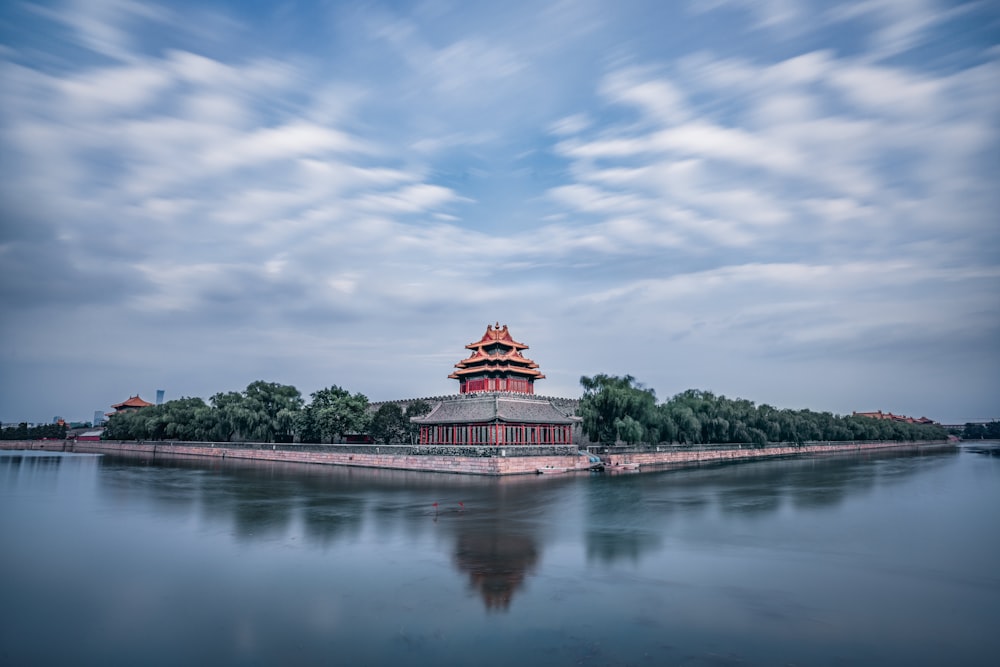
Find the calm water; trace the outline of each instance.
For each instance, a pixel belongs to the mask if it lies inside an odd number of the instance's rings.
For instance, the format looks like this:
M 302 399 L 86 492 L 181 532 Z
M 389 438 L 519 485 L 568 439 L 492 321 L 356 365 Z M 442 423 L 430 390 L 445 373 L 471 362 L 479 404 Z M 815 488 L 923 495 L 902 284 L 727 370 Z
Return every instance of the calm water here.
M 777 461 L 664 473 L 496 479 L 289 465 L 126 459 L 0 451 L 0 663 L 7 665 L 144 665 L 155 664 L 340 665 L 996 665 L 1000 649 L 1000 457 L 966 448 L 938 454 Z

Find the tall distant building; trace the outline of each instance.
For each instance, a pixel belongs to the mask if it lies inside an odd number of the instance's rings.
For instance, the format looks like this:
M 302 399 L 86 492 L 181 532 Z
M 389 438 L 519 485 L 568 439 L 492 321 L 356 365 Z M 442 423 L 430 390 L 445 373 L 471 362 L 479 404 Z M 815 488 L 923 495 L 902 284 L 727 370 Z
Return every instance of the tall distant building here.
M 419 443 L 451 445 L 545 445 L 572 444 L 573 426 L 580 418 L 569 416 L 557 408 L 550 399 L 534 396 L 534 381 L 544 378 L 537 364 L 520 353 L 529 347 L 513 339 L 507 326 L 489 325 L 481 339 L 465 346 L 472 354 L 455 365 L 456 370 L 448 377 L 460 381 L 460 395 L 440 400 L 427 415 L 411 419 L 420 426 Z
M 158 389 L 156 392 L 156 405 L 162 405 L 164 398 L 165 391 L 162 389 Z
M 103 411 L 99 410 L 95 410 L 93 418 L 93 427 L 103 423 L 105 419 Z

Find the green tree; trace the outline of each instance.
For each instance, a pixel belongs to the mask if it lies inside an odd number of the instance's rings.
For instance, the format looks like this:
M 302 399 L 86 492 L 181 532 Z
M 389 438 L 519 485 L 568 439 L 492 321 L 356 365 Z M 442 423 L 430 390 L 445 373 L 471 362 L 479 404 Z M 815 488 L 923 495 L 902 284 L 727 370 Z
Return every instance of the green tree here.
M 345 434 L 356 433 L 367 433 L 372 417 L 368 410 L 368 398 L 360 393 L 351 394 L 339 386 L 334 385 L 311 394 L 312 400 L 305 410 L 305 414 L 299 420 L 299 424 L 308 431 L 308 441 L 303 436 L 303 441 L 317 442 L 342 440 Z
M 373 438 L 376 442 L 387 443 L 400 443 L 407 442 L 409 433 L 408 422 L 402 408 L 397 403 L 383 403 L 372 417 L 370 430 Z
M 620 418 L 616 418 L 614 424 L 617 435 L 617 439 L 623 441 L 629 445 L 632 445 L 642 440 L 645 430 L 640 422 L 629 415 Z
M 102 438 L 112 440 L 132 440 L 145 439 L 146 433 L 145 428 L 146 418 L 142 413 L 149 408 L 143 408 L 133 411 L 117 412 L 110 415 L 106 423 Z
M 985 439 L 987 431 L 985 424 L 979 423 L 970 423 L 965 424 L 963 429 L 962 438 L 967 440 L 978 439 Z
M 678 437 L 678 426 L 673 417 L 669 409 L 669 405 L 665 403 L 657 406 L 659 441 L 668 443 L 676 441 Z
M 303 401 L 300 393 L 294 386 L 262 381 L 256 381 L 249 384 L 244 392 L 221 392 L 210 397 L 211 409 L 206 411 L 196 404 L 185 405 L 191 424 L 187 434 L 203 439 L 226 442 L 239 438 L 248 441 L 289 443 L 293 441 Z
M 580 381 L 585 391 L 578 408 L 583 430 L 592 441 L 611 444 L 622 437 L 621 430 L 625 429 L 631 442 L 646 441 L 658 441 L 658 426 L 659 416 L 656 409 L 655 392 L 642 386 L 630 375 L 621 377 L 599 374 L 591 378 L 583 376 Z
M 297 414 L 302 408 L 303 400 L 299 391 L 294 386 L 260 381 L 250 383 L 244 392 L 245 405 L 250 414 L 250 422 L 245 436 L 265 442 L 293 442 Z
M 218 392 L 210 398 L 211 414 L 207 439 L 218 442 L 230 442 L 244 433 L 248 432 L 253 421 L 249 406 L 246 403 L 244 395 L 239 392 Z

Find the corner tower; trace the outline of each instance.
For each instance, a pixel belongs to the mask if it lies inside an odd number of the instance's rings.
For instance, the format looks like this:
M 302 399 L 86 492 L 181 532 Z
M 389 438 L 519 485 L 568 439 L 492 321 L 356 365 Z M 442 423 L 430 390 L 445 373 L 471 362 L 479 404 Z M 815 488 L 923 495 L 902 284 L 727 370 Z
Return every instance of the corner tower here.
M 528 346 L 513 339 L 507 325 L 488 325 L 485 333 L 479 340 L 465 346 L 472 354 L 455 365 L 456 370 L 447 377 L 460 381 L 460 394 L 441 398 L 426 415 L 411 418 L 412 423 L 419 426 L 419 445 L 458 445 L 491 446 L 524 445 L 544 446 L 573 444 L 574 430 L 582 420 L 563 411 L 553 403 L 553 399 L 533 395 L 535 380 L 544 378 L 536 363 L 521 354 Z
M 534 394 L 534 382 L 545 377 L 538 369 L 538 364 L 522 355 L 522 350 L 528 349 L 527 345 L 513 339 L 506 325 L 501 326 L 498 321 L 495 325 L 488 325 L 485 333 L 479 340 L 464 346 L 472 352 L 469 357 L 455 364 L 456 371 L 450 374 L 449 378 L 459 380 L 461 394 L 480 392 L 498 391 L 528 394 Z

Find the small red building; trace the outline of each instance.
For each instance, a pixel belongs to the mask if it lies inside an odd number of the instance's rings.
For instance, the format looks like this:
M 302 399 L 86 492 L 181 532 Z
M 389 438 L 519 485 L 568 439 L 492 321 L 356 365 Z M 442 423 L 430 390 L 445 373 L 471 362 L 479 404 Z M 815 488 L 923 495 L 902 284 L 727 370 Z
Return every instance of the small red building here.
M 460 381 L 460 394 L 437 403 L 427 415 L 411 419 L 420 426 L 419 443 L 441 445 L 556 445 L 571 444 L 573 440 L 573 425 L 580 420 L 561 411 L 549 399 L 534 396 L 534 382 L 545 377 L 538 369 L 538 364 L 521 354 L 528 346 L 513 339 L 507 326 L 489 325 L 481 339 L 465 346 L 472 354 L 455 365 L 457 370 L 447 377 Z

